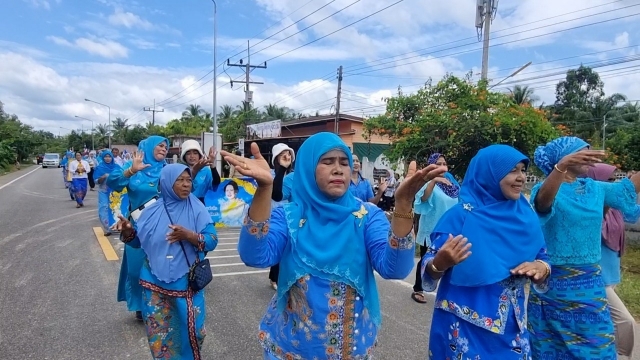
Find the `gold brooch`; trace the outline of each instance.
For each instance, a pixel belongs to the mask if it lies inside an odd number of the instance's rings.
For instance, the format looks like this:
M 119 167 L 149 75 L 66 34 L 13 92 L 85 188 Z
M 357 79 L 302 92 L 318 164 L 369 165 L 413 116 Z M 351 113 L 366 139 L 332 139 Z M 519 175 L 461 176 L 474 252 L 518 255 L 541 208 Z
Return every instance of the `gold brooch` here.
M 361 220 L 359 226 L 361 226 L 365 215 L 369 213 L 368 212 L 363 204 L 361 206 L 360 210 L 357 211 L 352 213 L 355 217 Z

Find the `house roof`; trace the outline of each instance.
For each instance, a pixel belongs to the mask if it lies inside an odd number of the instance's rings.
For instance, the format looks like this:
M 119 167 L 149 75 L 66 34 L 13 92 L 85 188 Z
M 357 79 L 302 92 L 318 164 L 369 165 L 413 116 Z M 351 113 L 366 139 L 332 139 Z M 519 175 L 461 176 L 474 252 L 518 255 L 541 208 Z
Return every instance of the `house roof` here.
M 336 116 L 334 115 L 320 115 L 318 116 L 314 116 L 292 120 L 290 121 L 284 121 L 281 123 L 282 127 L 305 124 L 321 122 L 325 122 L 334 121 Z M 360 117 L 344 114 L 340 114 L 339 119 L 340 121 L 345 120 L 362 123 L 364 119 Z

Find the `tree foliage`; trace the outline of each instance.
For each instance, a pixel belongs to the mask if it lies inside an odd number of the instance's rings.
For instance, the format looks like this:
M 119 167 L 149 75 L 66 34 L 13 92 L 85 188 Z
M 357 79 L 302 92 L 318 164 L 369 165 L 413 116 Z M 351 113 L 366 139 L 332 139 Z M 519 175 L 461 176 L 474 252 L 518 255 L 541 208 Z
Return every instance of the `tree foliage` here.
M 464 175 L 470 160 L 478 150 L 492 144 L 508 144 L 531 156 L 537 146 L 557 136 L 559 132 L 545 117 L 545 112 L 526 103 L 518 106 L 509 95 L 488 91 L 484 82 L 477 84 L 471 83 L 470 74 L 464 79 L 448 75 L 435 85 L 429 81 L 416 94 L 404 95 L 400 89 L 397 96 L 386 99 L 387 109 L 385 114 L 365 120 L 365 130 L 367 134 L 388 136 L 393 142 L 386 154 L 391 161 L 416 159 L 423 164 L 432 152 L 441 152 L 446 156 L 448 161 L 455 166 L 451 171 L 460 176 Z

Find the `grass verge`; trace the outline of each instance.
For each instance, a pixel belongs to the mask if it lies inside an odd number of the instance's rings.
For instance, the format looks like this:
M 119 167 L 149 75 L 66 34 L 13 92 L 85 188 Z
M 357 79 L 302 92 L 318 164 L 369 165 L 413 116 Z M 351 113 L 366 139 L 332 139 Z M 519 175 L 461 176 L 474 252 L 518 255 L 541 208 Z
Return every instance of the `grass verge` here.
M 621 284 L 616 287 L 616 291 L 623 302 L 634 317 L 638 320 L 640 320 L 640 246 L 629 246 L 622 258 L 622 279 Z
M 0 176 L 6 175 L 29 167 L 34 166 L 34 164 L 32 163 L 21 163 L 20 169 L 19 169 L 14 165 L 10 165 L 8 169 L 0 167 Z

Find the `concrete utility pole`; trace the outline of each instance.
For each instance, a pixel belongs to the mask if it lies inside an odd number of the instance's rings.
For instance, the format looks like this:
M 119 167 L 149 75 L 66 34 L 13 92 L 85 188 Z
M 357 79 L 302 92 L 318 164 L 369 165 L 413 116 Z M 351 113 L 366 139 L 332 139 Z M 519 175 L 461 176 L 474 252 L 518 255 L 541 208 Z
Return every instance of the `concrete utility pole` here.
M 482 34 L 483 36 L 483 50 L 482 61 L 481 80 L 487 80 L 490 34 L 490 26 L 492 21 L 496 16 L 498 0 L 477 0 L 476 9 L 476 25 L 479 39 Z
M 338 81 L 337 91 L 336 104 L 335 126 L 334 132 L 335 130 L 336 135 L 340 136 L 339 135 L 339 127 L 340 111 L 341 89 L 342 82 L 343 78 L 343 68 L 344 67 L 340 66 L 337 71 L 338 71 L 337 75 Z
M 152 125 L 155 125 L 155 113 L 158 112 L 164 112 L 164 109 L 160 110 L 156 110 L 155 104 L 155 100 L 154 98 L 154 103 L 153 108 L 147 107 L 148 108 L 143 108 L 144 111 L 148 111 L 152 112 Z
M 249 41 L 247 41 L 247 63 L 243 65 L 243 61 L 241 60 L 236 64 L 231 64 L 229 58 L 227 61 L 227 66 L 232 67 L 238 67 L 242 68 L 245 72 L 245 81 L 229 80 L 232 88 L 234 83 L 241 83 L 245 85 L 245 91 L 244 110 L 246 114 L 249 110 L 250 105 L 253 100 L 253 93 L 250 89 L 250 84 L 265 84 L 262 82 L 255 82 L 250 80 L 250 74 L 252 70 L 258 68 L 263 69 L 267 69 L 267 63 L 265 62 L 261 65 L 250 65 L 250 50 Z M 245 128 L 246 126 L 246 117 L 245 119 Z M 246 127 L 245 130 L 246 133 Z

